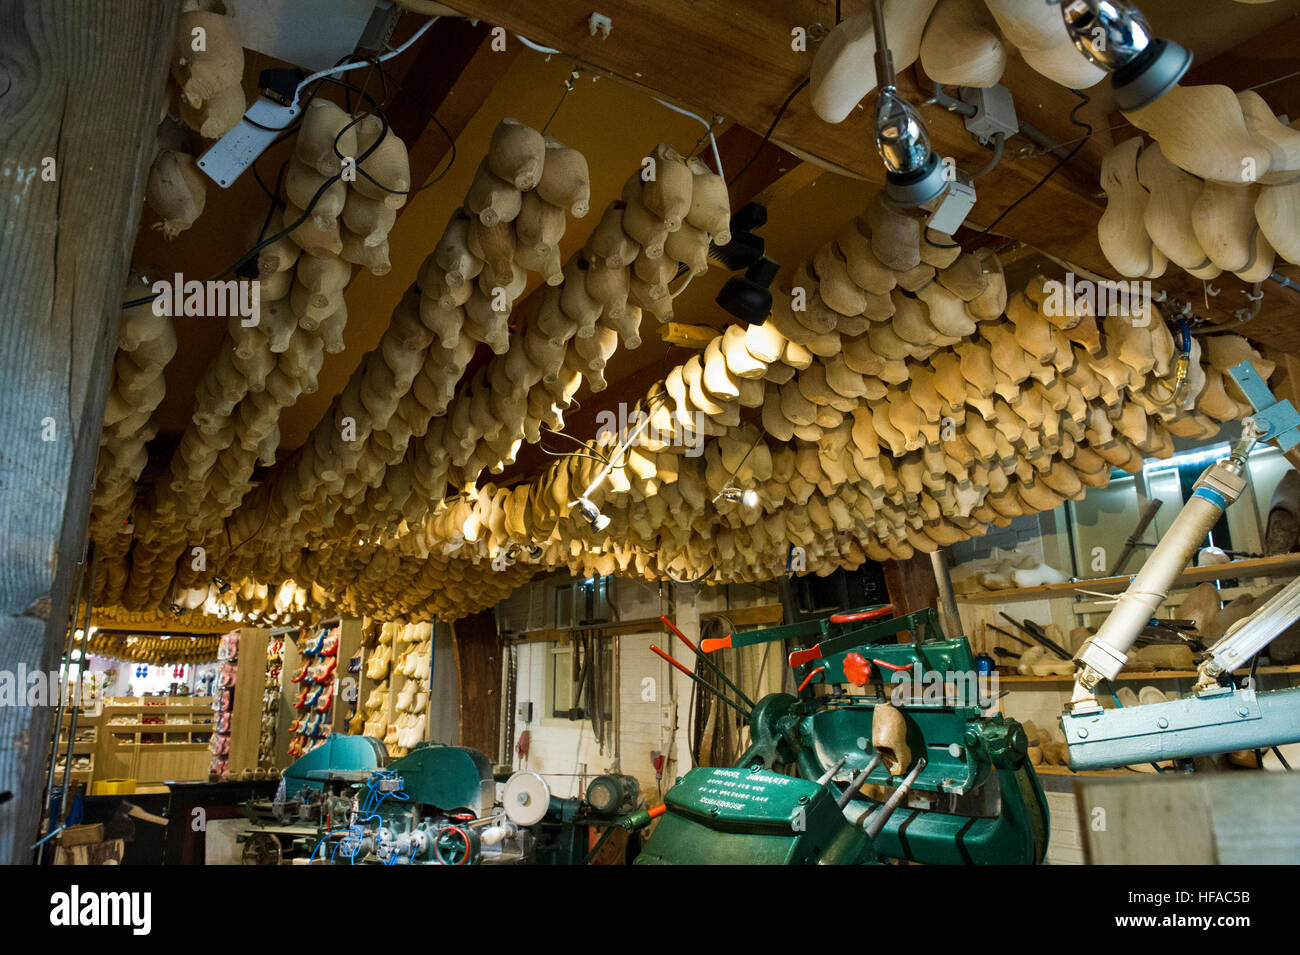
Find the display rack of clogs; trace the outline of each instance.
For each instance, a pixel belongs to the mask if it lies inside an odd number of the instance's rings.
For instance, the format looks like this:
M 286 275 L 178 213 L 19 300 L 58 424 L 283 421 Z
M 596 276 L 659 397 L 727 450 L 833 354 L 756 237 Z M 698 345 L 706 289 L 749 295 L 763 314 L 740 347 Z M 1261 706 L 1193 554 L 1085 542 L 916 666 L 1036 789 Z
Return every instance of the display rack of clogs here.
M 377 633 L 367 632 L 367 646 L 365 650 L 364 667 L 365 680 L 362 684 L 364 692 L 361 697 L 364 714 L 363 734 L 383 741 L 387 734 L 391 709 L 389 676 L 394 652 L 394 637 L 400 627 L 396 624 L 390 622 L 375 626 Z
M 340 632 L 340 621 L 336 619 L 299 632 L 298 646 L 302 659 L 301 667 L 291 676 L 291 681 L 300 687 L 295 704 L 296 715 L 289 728 L 292 737 L 288 745 L 288 754 L 295 759 L 319 745 L 332 732 L 332 711 L 335 694 Z
M 209 748 L 212 754 L 209 769 L 209 777 L 223 778 L 227 772 L 230 742 L 231 720 L 234 705 L 238 666 L 238 657 L 241 632 L 237 630 L 222 636 L 218 650 L 218 673 L 215 690 L 212 700 L 213 718 L 213 730 L 209 743 Z
M 433 635 L 432 622 L 420 622 L 401 625 L 394 636 L 394 651 L 396 655 L 390 673 L 390 685 L 396 689 L 395 716 L 383 740 L 391 757 L 398 757 L 406 754 L 426 738 Z
M 285 633 L 272 633 L 267 643 L 265 677 L 262 702 L 261 732 L 259 738 L 258 769 L 276 769 L 276 740 L 282 689 L 282 676 Z

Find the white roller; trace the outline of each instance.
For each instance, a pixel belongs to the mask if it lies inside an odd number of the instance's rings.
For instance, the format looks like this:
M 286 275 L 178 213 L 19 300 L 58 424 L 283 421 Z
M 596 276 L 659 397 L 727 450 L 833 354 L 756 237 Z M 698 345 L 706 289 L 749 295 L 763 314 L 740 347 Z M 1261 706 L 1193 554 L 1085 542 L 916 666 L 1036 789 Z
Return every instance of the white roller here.
M 543 819 L 549 808 L 551 794 L 547 783 L 538 773 L 531 771 L 519 771 L 512 775 L 506 784 L 503 796 L 503 803 L 506 815 L 519 826 L 529 826 L 534 825 Z

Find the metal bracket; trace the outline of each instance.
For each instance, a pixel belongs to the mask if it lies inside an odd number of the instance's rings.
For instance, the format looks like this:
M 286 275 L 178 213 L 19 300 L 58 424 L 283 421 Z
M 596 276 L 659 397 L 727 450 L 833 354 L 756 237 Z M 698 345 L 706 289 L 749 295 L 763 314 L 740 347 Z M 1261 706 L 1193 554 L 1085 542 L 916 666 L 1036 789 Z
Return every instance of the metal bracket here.
M 1300 414 L 1289 401 L 1276 399 L 1262 378 L 1249 362 L 1244 361 L 1227 370 L 1255 410 L 1253 417 L 1261 440 L 1275 441 L 1280 449 L 1285 452 L 1300 443 Z

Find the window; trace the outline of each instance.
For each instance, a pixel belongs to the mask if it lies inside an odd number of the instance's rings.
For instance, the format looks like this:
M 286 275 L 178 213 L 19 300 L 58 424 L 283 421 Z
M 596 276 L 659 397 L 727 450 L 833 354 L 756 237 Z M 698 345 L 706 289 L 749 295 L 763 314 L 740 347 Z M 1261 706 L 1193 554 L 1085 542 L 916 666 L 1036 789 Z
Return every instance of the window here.
M 583 680 L 582 699 L 574 699 L 580 676 L 574 674 L 572 645 L 568 643 L 550 643 L 548 647 L 547 687 L 548 693 L 548 717 L 561 720 L 589 719 L 590 715 L 585 710 L 587 697 L 586 680 L 591 679 L 590 672 Z M 608 723 L 612 718 L 613 696 L 613 640 L 595 637 L 592 642 L 597 652 L 595 669 L 599 688 L 598 696 L 604 722 Z M 579 709 L 583 711 L 581 716 L 576 716 Z
M 612 616 L 609 597 L 610 577 L 599 578 L 589 577 L 556 587 L 555 616 L 557 629 L 565 629 L 612 621 Z

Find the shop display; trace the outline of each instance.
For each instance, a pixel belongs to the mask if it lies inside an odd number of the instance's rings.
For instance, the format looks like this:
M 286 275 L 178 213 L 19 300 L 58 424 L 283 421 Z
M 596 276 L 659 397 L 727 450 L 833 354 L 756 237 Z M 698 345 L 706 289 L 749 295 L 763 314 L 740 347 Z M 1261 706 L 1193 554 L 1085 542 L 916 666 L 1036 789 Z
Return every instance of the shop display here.
M 332 732 L 332 719 L 336 682 L 335 675 L 338 659 L 340 621 L 332 621 L 317 627 L 299 631 L 297 637 L 298 648 L 303 661 L 299 670 L 289 678 L 299 689 L 294 705 L 295 717 L 288 728 L 292 737 L 288 744 L 288 754 L 293 757 L 301 756 L 317 746 Z

